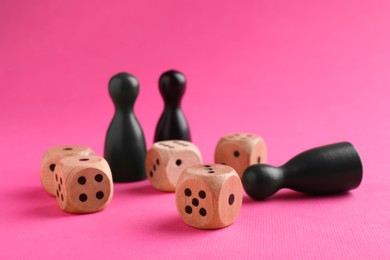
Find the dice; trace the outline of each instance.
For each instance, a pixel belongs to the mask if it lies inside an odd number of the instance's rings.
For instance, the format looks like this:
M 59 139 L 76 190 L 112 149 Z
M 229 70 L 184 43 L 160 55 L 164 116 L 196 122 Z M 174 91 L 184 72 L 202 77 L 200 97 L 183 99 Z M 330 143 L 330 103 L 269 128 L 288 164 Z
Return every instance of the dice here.
M 267 154 L 266 147 L 265 143 L 261 137 L 253 134 L 241 133 L 233 134 L 227 135 L 221 138 L 218 143 L 215 150 L 215 163 L 228 165 L 234 168 L 240 177 L 241 179 L 243 173 L 246 168 L 253 164 L 267 163 Z
M 154 143 L 147 153 L 146 158 L 146 166 L 147 176 L 153 187 L 159 190 L 171 192 L 175 191 L 177 180 L 181 174 L 187 167 L 202 163 L 202 157 L 200 151 L 193 143 L 182 140 L 170 140 L 168 141 L 162 141 Z
M 243 190 L 240 178 L 234 169 L 229 166 L 217 164 L 209 165 L 198 165 L 187 168 L 179 178 L 176 189 L 176 206 L 179 214 L 186 224 L 193 227 L 203 229 L 213 229 L 222 228 L 231 225 L 237 217 L 241 208 L 243 197 Z
M 41 161 L 40 170 L 40 179 L 42 184 L 44 188 L 50 195 L 55 196 L 56 190 L 54 183 L 54 172 L 57 164 L 59 160 L 66 157 L 78 155 L 84 156 L 85 155 L 93 155 L 94 153 L 92 149 L 88 147 L 84 146 L 74 145 L 69 145 L 65 146 L 59 146 L 48 149 L 45 153 Z
M 113 194 L 113 183 L 111 171 L 107 162 L 104 158 L 97 156 L 90 155 L 86 156 L 74 156 L 61 159 L 56 165 L 54 173 L 56 199 L 60 208 L 69 213 L 90 213 L 99 211 L 105 208 L 111 201 Z

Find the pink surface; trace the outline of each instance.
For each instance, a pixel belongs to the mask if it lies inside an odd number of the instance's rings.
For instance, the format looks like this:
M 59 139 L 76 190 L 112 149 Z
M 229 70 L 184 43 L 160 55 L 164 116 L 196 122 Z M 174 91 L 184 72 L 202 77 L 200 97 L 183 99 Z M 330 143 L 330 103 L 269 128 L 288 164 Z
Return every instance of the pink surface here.
M 0 258 L 51 258 L 104 259 L 197 258 L 352 259 L 385 259 L 390 257 L 389 116 L 390 80 L 390 1 L 241 1 L 239 5 L 233 1 L 116 1 L 44 1 L 0 1 L 0 94 L 2 179 L 0 183 L 0 233 Z M 141 87 L 135 110 L 144 130 L 148 146 L 152 144 L 155 125 L 163 107 L 156 84 L 160 73 L 172 68 L 184 71 L 188 80 L 188 87 L 183 106 L 191 127 L 194 142 L 199 146 L 207 163 L 212 161 L 214 147 L 221 135 L 238 131 L 257 133 L 267 141 L 270 163 L 279 165 L 301 151 L 320 145 L 346 140 L 352 142 L 360 152 L 364 168 L 363 182 L 359 188 L 343 196 L 311 198 L 286 189 L 265 202 L 255 202 L 245 196 L 242 210 L 235 224 L 225 229 L 210 231 L 196 230 L 185 225 L 176 212 L 173 194 L 156 192 L 147 181 L 130 184 L 115 185 L 114 199 L 107 209 L 97 214 L 71 215 L 61 211 L 54 200 L 45 193 L 39 181 L 39 166 L 41 157 L 47 148 L 62 144 L 86 144 L 102 155 L 105 133 L 113 114 L 113 106 L 108 96 L 107 84 L 110 77 L 119 71 L 128 71 L 139 79 Z

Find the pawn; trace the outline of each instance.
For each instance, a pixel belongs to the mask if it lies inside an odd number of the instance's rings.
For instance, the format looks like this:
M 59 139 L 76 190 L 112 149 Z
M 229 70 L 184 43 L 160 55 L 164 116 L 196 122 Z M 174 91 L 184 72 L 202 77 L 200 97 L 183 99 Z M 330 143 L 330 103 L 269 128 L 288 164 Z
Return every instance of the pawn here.
M 107 132 L 105 141 L 104 156 L 111 168 L 114 182 L 132 182 L 146 179 L 145 163 L 146 151 L 146 145 L 143 131 L 134 113 L 134 104 L 138 95 L 139 89 L 139 84 L 137 79 L 133 76 L 127 73 L 119 73 L 111 78 L 109 84 L 109 92 L 115 107 L 115 113 Z
M 159 80 L 159 89 L 164 101 L 164 109 L 157 126 L 154 139 L 155 142 L 166 140 L 184 140 L 191 141 L 189 126 L 187 121 L 181 108 L 181 101 L 186 89 L 186 80 L 184 75 L 177 71 L 171 70 L 162 74 Z
M 347 142 L 342 142 L 312 149 L 304 152 L 296 156 L 281 167 L 275 167 L 263 164 L 252 165 L 244 171 L 242 180 L 244 189 L 249 196 L 256 200 L 263 200 L 269 197 L 282 188 L 289 188 L 301 192 L 313 195 L 322 195 L 343 193 L 349 190 L 357 188 L 360 184 L 362 179 L 362 164 L 359 156 L 353 145 Z

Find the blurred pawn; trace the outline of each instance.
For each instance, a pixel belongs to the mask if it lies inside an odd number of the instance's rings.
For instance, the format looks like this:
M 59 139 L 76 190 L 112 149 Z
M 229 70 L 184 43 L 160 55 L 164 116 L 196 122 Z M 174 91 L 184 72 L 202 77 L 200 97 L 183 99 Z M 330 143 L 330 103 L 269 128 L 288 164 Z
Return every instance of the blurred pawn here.
M 249 196 L 256 200 L 263 200 L 269 197 L 282 188 L 289 188 L 301 192 L 314 195 L 324 195 L 342 193 L 356 188 L 360 185 L 362 178 L 362 164 L 359 155 L 353 145 L 347 142 L 342 142 L 312 149 L 304 152 L 293 158 L 281 167 L 275 167 L 263 164 L 252 165 L 244 171 L 242 180 L 244 189 Z
M 159 80 L 159 88 L 165 104 L 163 112 L 159 120 L 155 133 L 154 142 L 166 140 L 184 140 L 191 141 L 191 137 L 188 123 L 181 108 L 181 101 L 186 89 L 186 80 L 184 75 L 177 71 L 171 70 L 162 74 Z

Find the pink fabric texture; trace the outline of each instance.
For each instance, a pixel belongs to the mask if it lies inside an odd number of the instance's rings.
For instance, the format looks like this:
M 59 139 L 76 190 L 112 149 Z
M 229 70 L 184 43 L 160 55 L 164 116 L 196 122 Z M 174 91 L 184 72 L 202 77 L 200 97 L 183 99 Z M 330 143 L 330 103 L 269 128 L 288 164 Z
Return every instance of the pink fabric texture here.
M 0 1 L 0 125 L 1 129 L 0 234 L 0 259 L 7 259 L 198 259 L 390 259 L 390 168 L 389 160 L 390 104 L 390 1 L 302 1 L 269 0 L 229 1 L 123 1 L 73 1 L 43 0 L 39 1 Z M 105 134 L 114 110 L 107 89 L 108 80 L 115 73 L 126 71 L 136 76 L 140 83 L 140 92 L 135 108 L 136 114 L 143 127 L 148 147 L 152 144 L 155 127 L 164 106 L 156 85 L 160 74 L 169 69 L 181 70 L 187 77 L 187 91 L 182 104 L 191 128 L 194 143 L 198 145 L 206 162 L 212 163 L 215 145 L 222 135 L 235 132 L 247 132 L 261 135 L 267 143 L 269 164 L 280 165 L 303 150 L 340 141 L 351 141 L 360 153 L 364 169 L 363 182 L 359 188 L 341 196 L 314 198 L 289 190 L 283 190 L 264 202 L 255 202 L 245 195 L 240 215 L 233 225 L 224 229 L 208 231 L 191 228 L 183 223 L 176 211 L 174 194 L 155 191 L 147 181 L 116 185 L 112 204 L 99 214 L 73 215 L 63 212 L 41 186 L 39 179 L 40 160 L 46 148 L 64 144 L 81 144 L 90 146 L 102 156 Z

